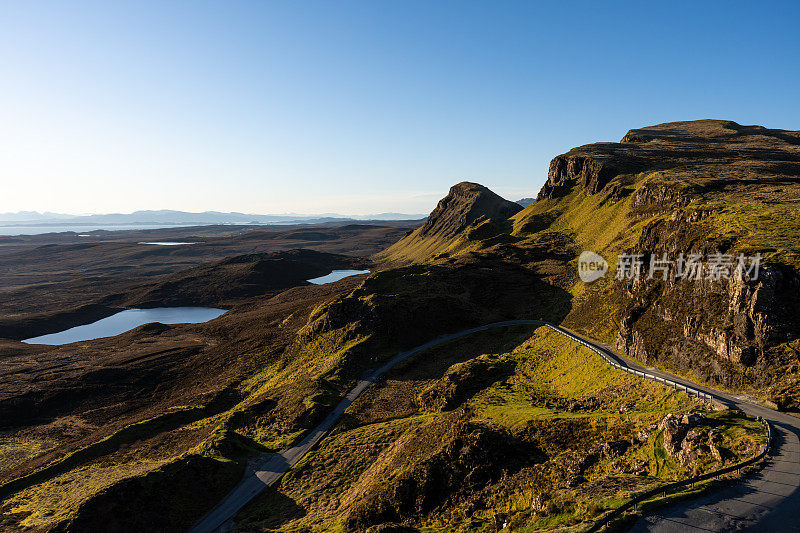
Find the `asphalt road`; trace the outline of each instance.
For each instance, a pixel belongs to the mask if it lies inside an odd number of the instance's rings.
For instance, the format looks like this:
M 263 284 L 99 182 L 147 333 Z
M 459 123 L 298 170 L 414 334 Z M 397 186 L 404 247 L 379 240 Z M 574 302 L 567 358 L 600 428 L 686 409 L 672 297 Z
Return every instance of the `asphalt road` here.
M 494 328 L 518 325 L 548 325 L 561 333 L 578 337 L 602 350 L 621 364 L 675 381 L 713 395 L 717 400 L 738 407 L 751 416 L 760 416 L 770 421 L 775 435 L 771 456 L 765 467 L 744 482 L 664 508 L 644 517 L 634 524 L 631 531 L 680 532 L 725 531 L 800 532 L 800 419 L 767 408 L 747 398 L 709 388 L 657 369 L 644 367 L 634 361 L 618 355 L 610 346 L 598 343 L 553 324 L 534 320 L 515 320 L 490 324 L 439 337 L 414 349 L 400 353 L 379 368 L 363 375 L 355 386 L 327 417 L 298 444 L 282 452 L 265 454 L 257 459 L 242 481 L 192 529 L 189 533 L 220 533 L 230 530 L 234 516 L 249 502 L 274 483 L 322 439 L 336 424 L 342 415 L 358 396 L 386 372 L 401 362 L 425 350 L 460 337 Z
M 357 397 L 386 372 L 401 362 L 421 352 L 443 343 L 471 334 L 493 328 L 516 325 L 542 325 L 541 321 L 520 320 L 490 324 L 439 337 L 429 342 L 408 351 L 399 353 L 381 367 L 365 374 L 359 379 L 355 386 L 327 417 L 298 444 L 279 453 L 265 454 L 256 460 L 256 467 L 248 471 L 244 479 L 216 506 L 197 524 L 191 529 L 189 533 L 221 533 L 229 530 L 231 525 L 229 521 L 248 503 L 264 490 L 273 484 L 295 464 L 335 426 L 341 416 Z
M 609 346 L 591 342 L 627 366 L 684 384 L 713 395 L 717 399 L 736 407 L 753 417 L 761 416 L 771 423 L 774 435 L 771 450 L 766 464 L 754 475 L 739 483 L 663 508 L 640 519 L 631 527 L 630 532 L 700 532 L 757 531 L 761 533 L 784 532 L 800 532 L 800 418 L 770 409 L 744 396 L 723 392 L 679 377 L 655 368 L 644 367 L 633 360 L 619 356 Z

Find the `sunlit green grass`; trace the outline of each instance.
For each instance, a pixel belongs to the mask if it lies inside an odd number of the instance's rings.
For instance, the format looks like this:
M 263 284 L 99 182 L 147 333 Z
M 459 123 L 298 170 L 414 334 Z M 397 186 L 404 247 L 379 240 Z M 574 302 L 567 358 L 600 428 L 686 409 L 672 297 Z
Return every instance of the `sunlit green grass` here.
M 516 532 L 549 529 L 561 531 L 583 531 L 588 520 L 622 504 L 633 494 L 686 475 L 690 472 L 665 453 L 662 434 L 653 427 L 667 414 L 706 409 L 686 394 L 614 369 L 593 352 L 545 327 L 531 328 L 514 327 L 479 334 L 441 345 L 405 362 L 393 372 L 392 379 L 399 379 L 430 358 L 460 361 L 483 355 L 482 342 L 495 357 L 516 359 L 516 372 L 506 379 L 491 384 L 468 400 L 461 410 L 449 412 L 423 412 L 363 425 L 343 424 L 283 478 L 276 491 L 264 495 L 239 518 L 240 531 L 256 531 L 263 527 L 281 531 L 341 531 L 345 513 L 363 491 L 385 482 L 438 448 L 437 427 L 445 428 L 468 412 L 474 421 L 507 428 L 512 434 L 533 436 L 550 460 L 506 481 L 487 486 L 487 508 L 477 510 L 467 519 L 454 507 L 415 522 L 420 531 L 453 532 L 493 531 L 493 514 L 507 514 Z M 626 456 L 629 460 L 645 461 L 651 475 L 643 477 L 621 472 L 619 460 L 601 459 L 586 472 L 587 484 L 572 488 L 567 487 L 562 468 L 576 456 L 607 441 L 635 436 L 641 429 L 649 429 L 650 438 Z M 725 445 L 733 448 L 749 439 L 758 439 L 760 426 L 754 421 L 726 413 L 705 413 L 716 420 Z M 564 408 L 565 402 L 594 397 L 603 400 L 600 408 L 570 412 Z M 545 512 L 531 515 L 532 501 L 544 493 L 548 496 Z M 505 351 L 497 352 L 501 333 L 506 336 Z M 538 404 L 546 399 L 550 406 Z

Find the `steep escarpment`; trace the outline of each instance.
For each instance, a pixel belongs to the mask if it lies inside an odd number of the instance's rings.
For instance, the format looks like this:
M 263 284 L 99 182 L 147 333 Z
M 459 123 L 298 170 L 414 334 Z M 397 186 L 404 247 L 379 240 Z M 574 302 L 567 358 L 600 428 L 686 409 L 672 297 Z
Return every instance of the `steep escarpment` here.
M 629 172 L 635 172 L 644 167 L 644 162 L 638 158 L 628 156 L 614 157 L 613 152 L 613 146 L 606 144 L 593 145 L 591 150 L 574 150 L 564 155 L 558 156 L 551 161 L 547 180 L 537 199 L 555 198 L 563 195 L 574 186 L 578 185 L 591 194 L 597 193 L 617 175 Z
M 484 204 L 463 200 L 484 194 L 481 187 L 461 183 L 442 201 L 424 226 L 407 236 L 380 257 L 392 261 L 441 264 L 473 255 L 530 268 L 563 273 L 547 280 L 571 293 L 566 324 L 608 341 L 633 357 L 714 383 L 759 394 L 786 408 L 800 408 L 797 374 L 800 367 L 800 295 L 800 133 L 715 120 L 669 123 L 631 130 L 617 143 L 599 143 L 578 147 L 554 158 L 537 201 L 506 219 L 505 203 L 486 195 L 499 210 L 476 217 L 477 210 L 465 208 Z M 593 251 L 609 260 L 608 276 L 588 285 L 578 279 L 574 261 L 583 249 Z M 642 276 L 616 275 L 621 269 L 619 256 L 635 258 Z M 681 272 L 681 262 L 691 257 L 699 261 L 699 274 L 688 280 Z M 737 272 L 738 261 L 745 261 L 752 271 Z M 651 261 L 662 266 L 650 274 Z M 757 256 L 758 271 L 751 265 Z
M 441 200 L 429 216 L 425 224 L 412 232 L 378 256 L 388 262 L 401 263 L 418 262 L 426 260 L 447 249 L 466 233 L 469 228 L 481 223 L 501 223 L 523 209 L 519 204 L 504 199 L 487 188 L 476 183 L 462 182 L 451 187 L 448 195 Z
M 684 178 L 712 187 L 735 189 L 746 183 L 755 182 L 761 185 L 791 182 L 800 174 L 800 132 L 769 129 L 758 126 L 742 126 L 731 121 L 701 120 L 697 121 L 668 123 L 629 131 L 619 143 L 597 143 L 578 147 L 554 158 L 550 165 L 547 181 L 539 194 L 539 199 L 563 197 L 576 185 L 589 194 L 596 194 L 607 186 L 615 177 L 642 172 L 664 172 L 675 178 Z
M 715 383 L 760 394 L 787 408 L 799 408 L 798 363 L 800 284 L 800 132 L 744 126 L 729 121 L 705 120 L 663 124 L 629 131 L 619 143 L 600 143 L 579 147 L 553 159 L 547 181 L 536 203 L 515 217 L 515 235 L 522 236 L 537 230 L 569 234 L 581 248 L 601 253 L 611 264 L 608 277 L 587 285 L 576 280 L 574 307 L 566 323 L 615 343 L 620 350 L 649 364 L 659 364 Z M 624 257 L 635 259 L 642 276 L 619 275 Z M 694 275 L 686 276 L 685 261 L 692 256 L 697 263 Z M 740 260 L 746 268 L 738 270 Z
M 692 279 L 675 278 L 677 264 L 668 276 L 656 275 L 652 279 L 616 281 L 621 294 L 620 327 L 616 342 L 618 347 L 643 362 L 656 363 L 665 360 L 679 369 L 692 371 L 702 379 L 732 387 L 746 389 L 751 387 L 767 390 L 797 374 L 796 357 L 792 347 L 800 335 L 800 275 L 795 267 L 772 258 L 759 264 L 758 271 L 750 262 L 742 269 L 738 269 L 739 250 L 736 243 L 715 235 L 715 219 L 713 212 L 700 220 L 679 216 L 646 224 L 635 246 L 625 252 L 631 254 L 641 254 L 643 263 L 647 265 L 664 257 L 683 257 L 720 258 L 731 261 L 717 280 L 710 263 L 704 265 L 704 273 Z M 794 405 L 790 394 L 771 394 L 773 400 L 786 407 Z M 755 253 L 770 254 L 766 248 L 746 251 L 748 257 Z

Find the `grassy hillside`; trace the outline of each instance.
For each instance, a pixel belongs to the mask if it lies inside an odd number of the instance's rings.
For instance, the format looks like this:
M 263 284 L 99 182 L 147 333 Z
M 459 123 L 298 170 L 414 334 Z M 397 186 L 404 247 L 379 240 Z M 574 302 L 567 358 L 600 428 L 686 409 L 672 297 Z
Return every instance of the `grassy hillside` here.
M 362 374 L 399 352 L 445 334 L 500 320 L 526 318 L 561 323 L 611 343 L 632 356 L 722 386 L 756 393 L 786 408 L 798 408 L 800 278 L 797 274 L 798 134 L 711 120 L 632 130 L 621 143 L 590 144 L 555 158 L 539 199 L 524 210 L 476 184 L 457 184 L 424 225 L 373 259 L 378 271 L 329 285 L 286 288 L 316 270 L 360 260 L 317 254 L 298 263 L 297 253 L 222 260 L 165 277 L 160 285 L 121 292 L 119 297 L 156 305 L 174 295 L 175 286 L 192 295 L 231 298 L 232 311 L 205 325 L 146 326 L 117 337 L 62 347 L 32 347 L 8 340 L 2 343 L 7 378 L 0 386 L 0 409 L 8 426 L 0 434 L 2 531 L 184 531 L 237 482 L 251 457 L 290 446 L 321 420 Z M 477 334 L 437 347 L 405 363 L 359 399 L 336 430 L 273 489 L 247 507 L 237 521 L 239 531 L 378 531 L 395 524 L 426 531 L 490 531 L 507 522 L 517 530 L 582 528 L 581 523 L 618 504 L 631 492 L 750 456 L 760 444 L 760 427 L 730 412 L 713 412 L 682 394 L 613 370 L 593 353 L 545 329 L 516 327 Z M 576 259 L 583 249 L 601 253 L 615 267 L 618 254 L 707 253 L 762 253 L 762 277 L 756 279 L 628 281 L 608 276 L 589 285 L 578 280 Z M 703 422 L 674 438 L 661 420 L 695 410 L 704 414 Z
M 490 226 L 504 223 L 508 218 L 522 209 L 519 204 L 505 200 L 482 185 L 469 182 L 463 182 L 453 186 L 446 197 L 442 199 L 423 225 L 410 233 L 384 251 L 377 254 L 378 260 L 394 265 L 424 262 L 446 251 L 459 243 L 468 233 L 476 231 L 483 232 Z
M 620 143 L 600 143 L 577 148 L 552 160 L 548 180 L 536 202 L 506 221 L 488 223 L 486 232 L 468 231 L 433 262 L 465 253 L 495 255 L 523 262 L 539 242 L 558 243 L 558 260 L 566 266 L 555 282 L 572 296 L 565 324 L 611 343 L 631 356 L 710 383 L 762 396 L 787 409 L 800 409 L 798 341 L 800 301 L 800 278 L 798 257 L 800 198 L 800 133 L 704 119 L 631 130 Z M 725 254 L 735 263 L 739 254 L 760 255 L 759 276 L 737 277 L 733 267 L 720 280 L 707 277 L 712 255 Z M 577 257 L 583 249 L 600 253 L 610 264 L 608 276 L 593 283 L 582 283 L 577 277 Z M 642 254 L 643 281 L 613 280 L 619 254 Z M 701 281 L 675 279 L 676 261 L 680 255 L 700 254 L 706 270 Z M 650 260 L 665 255 L 674 262 L 668 279 L 647 278 Z
M 74 359 L 76 346 L 54 347 L 52 353 L 74 358 L 60 373 L 40 382 L 42 392 L 27 401 L 50 418 L 42 424 L 16 430 L 0 441 L 0 452 L 15 459 L 3 473 L 6 481 L 2 528 L 9 531 L 66 529 L 73 532 L 105 526 L 108 531 L 128 531 L 131 523 L 147 523 L 163 531 L 183 531 L 196 520 L 242 475 L 247 459 L 257 453 L 285 448 L 318 423 L 364 371 L 401 350 L 464 327 L 530 314 L 558 321 L 567 311 L 563 292 L 515 265 L 478 257 L 464 257 L 442 268 L 408 267 L 345 280 L 328 286 L 296 287 L 267 300 L 243 304 L 214 322 L 200 326 L 147 327 L 116 337 L 82 344 L 85 358 L 120 376 L 116 386 L 101 388 L 85 378 L 84 360 Z M 69 420 L 48 397 L 70 386 Z M 53 425 L 92 423 L 72 437 L 53 429 Z M 197 346 L 190 358 L 169 349 L 186 344 L 189 339 Z M 76 449 L 88 446 L 90 451 L 66 461 Z M 174 411 L 185 415 L 164 420 Z M 184 477 L 203 482 L 182 483 Z M 151 418 L 165 423 L 144 423 Z M 104 438 L 109 445 L 95 446 Z M 35 478 L 21 477 L 35 471 Z
M 758 424 L 727 413 L 710 412 L 686 395 L 611 369 L 595 353 L 544 328 L 516 327 L 477 334 L 431 349 L 392 371 L 382 383 L 357 401 L 345 422 L 273 489 L 247 507 L 237 522 L 237 531 L 362 531 L 371 525 L 394 522 L 428 531 L 493 531 L 496 516 L 521 531 L 574 525 L 618 504 L 632 491 L 718 466 L 719 462 L 709 455 L 687 467 L 665 452 L 657 424 L 667 413 L 704 412 L 709 418 L 704 431 L 719 431 L 727 462 L 754 452 L 762 440 Z

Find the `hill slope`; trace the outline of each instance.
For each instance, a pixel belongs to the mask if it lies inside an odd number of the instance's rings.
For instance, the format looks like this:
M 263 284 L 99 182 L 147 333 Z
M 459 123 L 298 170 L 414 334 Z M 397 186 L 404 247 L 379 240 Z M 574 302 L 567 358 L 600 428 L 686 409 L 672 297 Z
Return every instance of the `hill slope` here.
M 519 204 L 505 200 L 484 186 L 469 182 L 462 182 L 453 186 L 446 197 L 441 200 L 429 216 L 425 224 L 412 232 L 379 255 L 380 258 L 396 263 L 420 262 L 430 258 L 448 249 L 472 227 L 481 223 L 504 221 L 523 209 Z
M 247 298 L 271 295 L 294 286 L 307 284 L 306 280 L 325 275 L 335 269 L 346 269 L 367 266 L 367 260 L 336 254 L 332 254 L 303 249 L 298 249 L 283 252 L 249 254 L 222 259 L 158 278 L 135 291 L 125 302 L 126 306 L 181 305 L 203 306 L 208 305 L 228 305 Z
M 515 216 L 513 236 L 521 240 L 542 232 L 561 235 L 573 242 L 576 250 L 591 250 L 602 254 L 611 264 L 609 276 L 590 285 L 574 280 L 573 309 L 565 323 L 616 343 L 620 349 L 648 364 L 656 363 L 722 385 L 761 394 L 786 408 L 798 408 L 798 347 L 800 332 L 798 292 L 800 285 L 800 132 L 767 129 L 759 126 L 742 126 L 730 121 L 704 120 L 670 123 L 632 130 L 618 143 L 600 143 L 579 147 L 555 158 L 537 202 Z M 737 276 L 733 267 L 717 279 L 709 275 L 712 257 L 735 258 L 742 253 L 748 257 L 762 254 L 758 276 Z M 612 279 L 620 254 L 641 254 L 645 280 Z M 699 254 L 703 262 L 701 280 L 676 278 L 679 255 Z M 668 276 L 655 271 L 652 279 L 647 279 L 651 258 L 664 259 L 673 260 Z
M 524 210 L 476 184 L 457 184 L 422 227 L 382 255 L 384 270 L 322 286 L 297 286 L 265 299 L 280 279 L 293 280 L 299 259 L 311 270 L 343 257 L 284 255 L 276 265 L 260 255 L 221 261 L 161 279 L 199 297 L 208 286 L 239 303 L 226 315 L 203 325 L 145 326 L 116 337 L 60 347 L 39 347 L 6 342 L 6 377 L 0 395 L 10 438 L 0 442 L 3 481 L 38 472 L 9 486 L 0 513 L 2 531 L 185 530 L 234 485 L 255 453 L 285 449 L 321 421 L 361 375 L 402 351 L 449 332 L 511 318 L 542 318 L 609 340 L 640 359 L 727 385 L 766 394 L 792 408 L 797 388 L 797 253 L 796 134 L 705 120 L 634 130 L 622 142 L 584 146 L 556 158 L 540 198 Z M 541 330 L 517 326 L 445 344 L 396 368 L 352 406 L 339 427 L 274 488 L 235 518 L 239 531 L 392 530 L 392 522 L 427 531 L 494 530 L 506 520 L 512 527 L 579 528 L 629 492 L 751 455 L 761 442 L 759 425 L 729 412 L 707 413 L 710 423 L 694 428 L 690 438 L 665 444 L 664 415 L 707 409 L 684 394 L 614 372 L 592 353 Z M 700 281 L 601 279 L 589 285 L 579 281 L 575 262 L 582 249 L 603 253 L 615 267 L 617 253 L 762 252 L 764 277 Z M 165 299 L 175 287 L 153 288 Z

